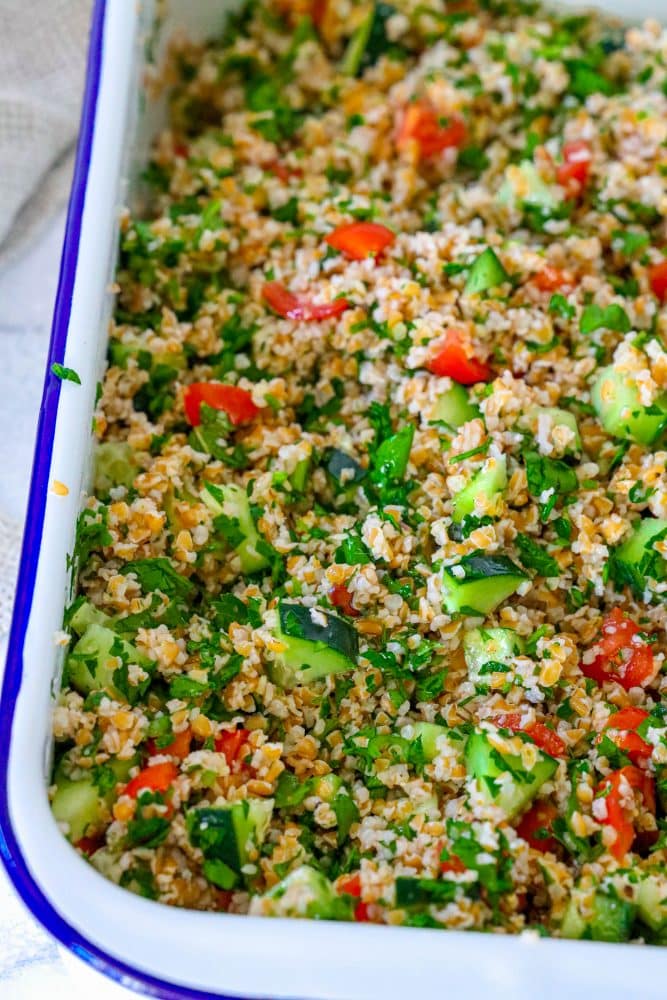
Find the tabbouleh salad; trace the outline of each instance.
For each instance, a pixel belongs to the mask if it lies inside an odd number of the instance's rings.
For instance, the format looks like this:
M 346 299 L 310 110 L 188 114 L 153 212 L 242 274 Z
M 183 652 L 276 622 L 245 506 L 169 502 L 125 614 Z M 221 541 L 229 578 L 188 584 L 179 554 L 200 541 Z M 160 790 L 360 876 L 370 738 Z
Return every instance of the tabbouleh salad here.
M 627 29 L 596 16 L 556 15 L 527 2 L 256 0 L 210 45 L 175 40 L 162 86 L 170 87 L 170 121 L 153 146 L 142 213 L 124 213 L 108 364 L 95 414 L 96 473 L 77 532 L 78 595 L 66 614 L 64 679 L 54 715 L 53 812 L 70 841 L 102 874 L 132 891 L 173 905 L 204 910 L 623 941 L 667 942 L 667 450 L 667 256 L 667 32 L 654 22 Z

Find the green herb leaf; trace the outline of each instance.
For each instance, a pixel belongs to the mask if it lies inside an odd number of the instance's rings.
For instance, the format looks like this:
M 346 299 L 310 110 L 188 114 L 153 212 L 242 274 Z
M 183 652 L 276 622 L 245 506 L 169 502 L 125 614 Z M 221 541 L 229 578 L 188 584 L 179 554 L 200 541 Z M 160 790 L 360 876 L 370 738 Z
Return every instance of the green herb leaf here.
M 158 591 L 171 598 L 186 600 L 195 592 L 195 585 L 187 578 L 178 573 L 166 556 L 132 561 L 125 564 L 120 571 L 123 575 L 134 574 L 145 594 Z
M 81 381 L 80 377 L 74 369 L 66 367 L 58 363 L 53 363 L 51 366 L 51 372 L 58 378 L 63 381 L 68 381 L 80 385 Z
M 540 545 L 528 536 L 524 534 L 518 534 L 516 540 L 516 544 L 519 551 L 519 557 L 523 567 L 535 569 L 539 575 L 546 577 L 557 577 L 560 572 L 557 561 Z
M 625 310 L 619 305 L 614 303 L 605 308 L 593 304 L 585 307 L 580 320 L 580 329 L 583 334 L 590 334 L 599 329 L 606 329 L 626 334 L 631 328 L 631 322 Z

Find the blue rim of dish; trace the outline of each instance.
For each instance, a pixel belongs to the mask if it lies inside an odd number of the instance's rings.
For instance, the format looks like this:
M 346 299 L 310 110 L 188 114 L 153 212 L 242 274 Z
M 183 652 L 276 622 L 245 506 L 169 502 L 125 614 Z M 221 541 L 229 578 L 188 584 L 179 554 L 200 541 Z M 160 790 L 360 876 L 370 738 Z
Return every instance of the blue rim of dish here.
M 60 380 L 51 374 L 51 364 L 64 361 L 76 272 L 84 206 L 91 158 L 101 73 L 107 0 L 94 0 L 79 139 L 67 217 L 42 400 L 40 409 L 21 558 L 0 703 L 0 858 L 17 892 L 33 915 L 49 933 L 74 954 L 121 985 L 148 996 L 171 1000 L 235 1000 L 233 998 L 164 981 L 125 964 L 87 940 L 59 914 L 32 876 L 11 824 L 8 795 L 8 764 L 15 702 L 20 689 L 23 670 L 23 648 L 33 600 L 39 552 L 42 538 L 54 436 L 60 393 Z

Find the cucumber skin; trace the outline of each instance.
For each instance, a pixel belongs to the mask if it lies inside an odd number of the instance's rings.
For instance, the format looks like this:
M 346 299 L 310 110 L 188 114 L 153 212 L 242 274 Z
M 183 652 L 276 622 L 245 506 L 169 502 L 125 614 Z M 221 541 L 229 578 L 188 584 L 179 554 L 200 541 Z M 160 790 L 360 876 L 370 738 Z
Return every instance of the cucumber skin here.
M 325 677 L 355 669 L 356 664 L 342 654 L 332 649 L 325 643 L 314 643 L 281 635 L 279 639 L 286 646 L 275 662 L 266 668 L 271 680 L 280 686 L 287 689 L 300 685 L 307 684 Z
M 504 454 L 498 458 L 489 459 L 484 467 L 478 471 L 464 489 L 457 494 L 453 501 L 452 521 L 459 525 L 467 515 L 474 514 L 476 509 L 476 500 L 479 495 L 489 498 L 496 496 L 504 490 L 507 484 L 506 460 Z
M 512 779 L 506 783 L 498 796 L 494 798 L 486 778 L 498 778 L 503 772 L 498 765 L 498 758 L 507 758 L 509 765 L 508 770 L 516 770 L 522 767 L 520 757 L 513 755 L 504 755 L 494 752 L 486 734 L 476 729 L 468 739 L 465 753 L 466 765 L 469 776 L 477 779 L 478 784 L 489 804 L 497 805 L 504 813 L 507 819 L 513 819 L 528 806 L 542 785 L 554 775 L 559 763 L 553 758 L 538 749 L 538 759 L 532 771 L 532 780 L 519 783 Z
M 600 371 L 591 389 L 591 400 L 604 430 L 614 437 L 633 440 L 641 444 L 649 445 L 656 441 L 667 425 L 667 395 L 661 396 L 654 405 L 663 412 L 659 414 L 649 414 L 640 402 L 637 385 L 631 378 L 620 373 L 612 365 Z
M 516 573 L 497 574 L 481 579 L 473 580 L 457 579 L 447 566 L 443 575 L 443 603 L 448 614 L 456 614 L 471 608 L 471 612 L 483 617 L 491 613 L 500 604 L 514 593 L 528 576 L 516 567 Z
M 218 807 L 208 807 L 192 809 L 187 815 L 186 822 L 189 837 L 192 844 L 201 849 L 206 860 L 221 861 L 240 877 L 242 868 L 248 860 L 248 843 L 252 842 L 257 846 L 261 846 L 266 836 L 273 808 L 273 800 L 248 799 Z M 211 839 L 211 831 L 214 835 Z
M 358 637 L 354 627 L 337 616 L 320 608 L 316 609 L 327 618 L 327 626 L 318 625 L 312 621 L 309 608 L 297 603 L 281 601 L 279 605 L 279 624 L 276 636 L 285 647 L 269 669 L 271 679 L 282 687 L 287 688 L 309 683 L 327 676 L 355 669 L 359 650 Z
M 338 483 L 344 488 L 354 487 L 366 477 L 367 471 L 359 463 L 356 459 L 339 449 L 331 449 L 328 455 L 326 466 L 327 473 Z M 342 481 L 342 475 L 344 471 L 353 473 L 352 477 L 346 479 L 344 483 Z

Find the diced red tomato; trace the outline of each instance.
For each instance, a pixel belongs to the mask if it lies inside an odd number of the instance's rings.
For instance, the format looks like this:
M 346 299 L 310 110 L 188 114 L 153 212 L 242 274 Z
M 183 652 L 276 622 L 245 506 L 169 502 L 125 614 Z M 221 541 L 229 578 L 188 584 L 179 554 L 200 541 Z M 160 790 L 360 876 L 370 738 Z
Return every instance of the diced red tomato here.
M 181 760 L 185 758 L 189 753 L 192 739 L 192 734 L 189 727 L 184 730 L 174 735 L 172 742 L 164 747 L 158 747 L 155 740 L 150 740 L 148 744 L 148 751 L 151 756 L 159 754 L 163 754 L 176 757 Z
M 573 284 L 573 279 L 569 272 L 553 266 L 547 265 L 533 276 L 531 280 L 534 285 L 541 291 L 546 292 L 556 292 Z
M 623 615 L 619 608 L 615 608 L 602 625 L 602 637 L 580 664 L 583 674 L 601 684 L 607 681 L 615 681 L 627 690 L 633 687 L 644 685 L 654 678 L 656 670 L 651 646 L 639 637 L 640 627 Z M 588 663 L 591 651 L 595 654 L 593 659 Z
M 138 775 L 127 784 L 124 789 L 124 794 L 135 798 L 144 790 L 165 794 L 178 775 L 178 768 L 170 761 L 149 766 L 140 771 Z
M 348 894 L 356 898 L 360 898 L 361 894 L 361 881 L 359 872 L 354 872 L 339 879 L 337 887 L 339 892 Z
M 559 843 L 550 835 L 552 831 L 552 825 L 559 812 L 553 803 L 546 801 L 542 801 L 534 804 L 522 817 L 516 828 L 519 835 L 535 850 L 555 852 Z
M 467 870 L 466 867 L 460 859 L 455 855 L 450 855 L 450 859 L 440 862 L 440 869 L 441 873 L 449 873 L 462 874 Z
M 189 146 L 182 141 L 174 143 L 173 149 L 175 154 L 176 155 L 183 158 L 187 158 L 189 154 Z
M 215 741 L 215 751 L 223 753 L 230 768 L 231 768 L 234 762 L 239 759 L 243 747 L 246 743 L 250 734 L 248 730 L 242 728 L 232 731 L 222 731 L 217 737 Z
M 343 585 L 335 585 L 329 593 L 329 597 L 332 604 L 346 615 L 353 617 L 357 617 L 361 614 L 354 606 L 352 602 L 352 596 L 348 589 Z
M 93 855 L 103 844 L 103 839 L 96 837 L 84 837 L 75 843 L 75 847 L 81 851 L 89 857 Z
M 188 385 L 184 392 L 184 406 L 187 419 L 192 426 L 198 426 L 201 422 L 201 406 L 204 404 L 216 410 L 224 411 L 228 416 L 232 424 L 236 426 L 253 420 L 260 411 L 253 401 L 250 392 L 237 386 L 211 382 L 201 382 Z
M 222 912 L 227 912 L 231 903 L 234 893 L 232 890 L 218 890 L 215 893 L 215 901 L 216 909 Z
M 288 166 L 277 158 L 267 163 L 264 168 L 274 174 L 280 180 L 285 184 L 293 177 L 300 177 L 304 174 L 301 169 Z
M 370 222 L 354 222 L 339 226 L 325 237 L 325 242 L 351 260 L 363 260 L 369 257 L 378 258 L 381 253 L 395 242 L 395 233 L 381 224 Z
M 397 146 L 400 151 L 416 144 L 420 159 L 429 159 L 449 148 L 459 148 L 464 144 L 466 137 L 466 126 L 462 118 L 457 115 L 443 119 L 428 100 L 423 99 L 409 104 L 404 110 L 397 132 Z
M 446 330 L 444 341 L 438 351 L 429 361 L 427 365 L 429 372 L 439 376 L 446 376 L 463 385 L 469 385 L 484 381 L 489 381 L 493 376 L 492 369 L 485 363 L 475 358 L 462 332 L 454 328 Z
M 352 896 L 359 901 L 355 906 L 354 911 L 354 918 L 355 922 L 370 922 L 371 918 L 368 911 L 368 905 L 360 900 L 361 892 L 361 886 L 360 873 L 356 872 L 340 879 L 337 886 L 339 892 Z
M 651 757 L 653 747 L 641 737 L 636 731 L 639 725 L 649 717 L 649 713 L 643 709 L 636 707 L 627 707 L 617 712 L 610 717 L 604 728 L 615 745 L 625 753 L 635 765 Z
M 569 195 L 575 197 L 580 196 L 588 181 L 591 167 L 592 153 L 589 143 L 583 140 L 566 143 L 563 147 L 563 163 L 558 166 L 556 174 L 558 184 L 565 188 Z
M 640 795 L 644 805 L 650 812 L 655 812 L 655 790 L 653 777 L 631 764 L 612 773 L 602 780 L 597 789 L 597 797 L 605 799 L 606 811 L 605 825 L 611 826 L 616 833 L 616 838 L 609 850 L 620 863 L 632 846 L 635 836 L 635 829 L 633 819 L 633 811 L 625 806 L 626 793 L 625 784 Z
M 368 906 L 366 903 L 360 901 L 355 907 L 354 912 L 354 918 L 355 922 L 371 922 Z
M 665 260 L 657 264 L 650 266 L 648 270 L 649 281 L 653 294 L 663 303 L 667 298 L 667 258 Z
M 264 301 L 275 313 L 284 318 L 299 321 L 319 321 L 339 316 L 351 306 L 345 298 L 336 299 L 330 303 L 316 304 L 296 296 L 278 282 L 270 282 L 265 284 L 262 293 Z
M 509 729 L 514 732 L 523 732 L 531 738 L 539 748 L 552 757 L 563 757 L 566 752 L 566 745 L 557 733 L 538 720 L 529 725 L 521 725 L 522 713 L 517 711 L 497 717 L 495 721 L 503 728 Z

